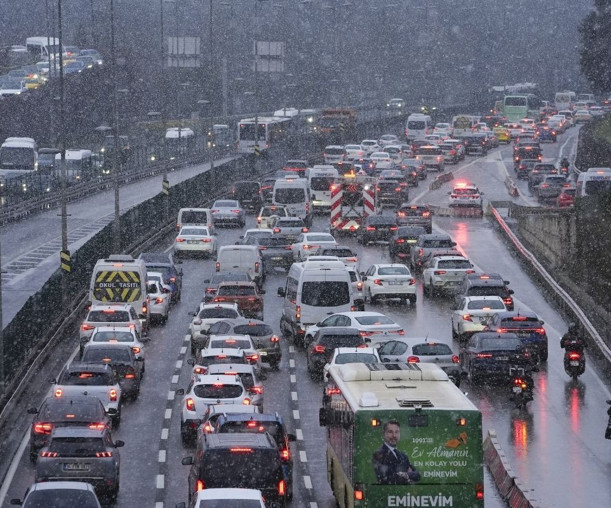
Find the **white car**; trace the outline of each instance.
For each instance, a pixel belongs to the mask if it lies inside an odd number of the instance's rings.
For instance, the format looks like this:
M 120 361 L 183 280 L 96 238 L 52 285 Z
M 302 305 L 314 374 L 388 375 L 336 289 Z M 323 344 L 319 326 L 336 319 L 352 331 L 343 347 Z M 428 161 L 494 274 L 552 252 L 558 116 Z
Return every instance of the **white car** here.
M 602 107 L 598 106 L 592 106 L 589 108 L 589 112 L 592 117 L 599 117 L 604 116 L 605 112 Z
M 323 256 L 335 256 L 341 261 L 348 267 L 356 267 L 358 264 L 358 255 L 356 251 L 349 247 L 345 246 L 335 245 L 337 246 L 324 246 L 319 249 L 318 255 Z
M 469 260 L 462 256 L 447 256 L 435 256 L 426 261 L 422 274 L 423 280 L 423 293 L 432 297 L 435 293 L 444 292 L 456 292 L 462 283 L 466 274 L 475 273 L 475 269 Z
M 347 270 L 350 276 L 351 284 L 353 295 L 354 306 L 356 311 L 365 311 L 365 305 L 364 286 L 361 275 L 357 268 L 354 266 L 348 266 Z
M 399 298 L 403 301 L 409 301 L 413 307 L 417 301 L 416 291 L 417 289 L 416 282 L 408 268 L 402 264 L 373 264 L 363 275 L 364 290 L 367 298 L 370 303 L 375 303 L 381 298 Z
M 209 366 L 208 373 L 211 375 L 219 374 L 226 375 L 234 375 L 240 378 L 244 387 L 248 392 L 251 398 L 251 405 L 259 408 L 260 412 L 263 412 L 264 398 L 264 387 L 262 381 L 266 377 L 261 375 L 256 369 L 254 365 L 248 364 L 213 364 Z
M 457 340 L 462 344 L 466 344 L 471 335 L 477 332 L 483 331 L 489 320 L 494 314 L 506 311 L 506 307 L 501 297 L 497 296 L 464 296 L 454 303 L 452 307 L 453 311 L 451 317 L 453 339 Z
M 184 395 L 181 406 L 181 437 L 184 445 L 190 445 L 196 440 L 197 430 L 209 405 L 220 403 L 250 405 L 251 401 L 250 395 L 244 387 L 239 377 L 234 375 L 201 375 L 189 384 L 186 394 L 184 389 L 176 390 L 176 395 Z
M 332 326 L 336 326 L 356 328 L 359 332 L 366 342 L 386 342 L 391 337 L 399 336 L 405 333 L 403 327 L 397 323 L 391 318 L 379 312 L 363 311 L 351 311 L 333 314 L 329 316 L 320 322 L 307 328 L 305 333 L 306 343 L 313 340 L 315 333 L 321 328 Z
M 325 246 L 336 246 L 337 243 L 334 237 L 328 233 L 319 233 L 307 232 L 299 235 L 293 245 L 293 254 L 295 261 L 300 262 L 306 260 L 310 255 L 317 254 L 320 247 Z
M 240 349 L 244 352 L 245 357 L 248 364 L 253 365 L 256 369 L 257 373 L 261 374 L 261 359 L 256 347 L 249 335 L 211 335 L 207 347 L 209 349 L 225 349 L 229 348 Z
M 142 323 L 131 304 L 118 303 L 120 304 L 95 304 L 91 306 L 85 319 L 80 327 L 80 339 L 88 339 L 92 334 L 96 327 L 103 326 L 127 326 L 132 328 L 137 331 L 138 336 L 142 336 L 143 332 L 142 327 Z
M 237 303 L 211 303 L 207 304 L 201 303 L 197 313 L 192 313 L 193 318 L 189 328 L 189 332 L 191 336 L 191 351 L 193 355 L 197 350 L 206 347 L 208 339 L 209 338 L 207 332 L 211 324 L 221 320 L 242 318 L 243 317 L 239 311 Z
M 482 193 L 476 185 L 460 182 L 454 185 L 454 189 L 448 193 L 450 195 L 449 202 L 449 207 L 482 207 Z
M 430 145 L 434 145 L 432 146 L 438 145 L 444 141 L 444 137 L 439 134 L 429 134 L 431 135 L 426 135 L 424 138 L 427 142 Z
M 453 135 L 453 131 L 452 126 L 448 123 L 437 123 L 435 126 L 433 133 L 439 135 L 443 138 L 447 138 L 452 136 Z
M 373 164 L 377 170 L 390 169 L 394 166 L 394 162 L 389 153 L 385 152 L 375 152 L 370 155 L 370 159 Z
M 216 256 L 217 250 L 217 241 L 216 236 L 211 233 L 208 227 L 204 226 L 183 226 L 179 232 L 174 243 L 174 253 L 176 257 L 186 253 L 201 254 L 207 257 Z
M 274 235 L 284 235 L 293 239 L 297 238 L 299 234 L 308 232 L 309 230 L 302 219 L 297 217 L 277 217 L 270 221 L 269 225 Z
M 361 148 L 365 151 L 365 155 L 368 156 L 374 152 L 379 151 L 381 147 L 379 145 L 377 141 L 377 140 L 370 139 L 366 139 L 361 142 Z
M 149 299 L 149 312 L 151 319 L 157 319 L 162 324 L 166 324 L 169 314 L 169 310 L 171 303 L 171 289 L 167 287 L 164 287 L 161 281 L 161 274 L 159 274 L 160 279 L 154 280 L 150 278 L 150 274 L 155 274 L 155 272 L 151 272 L 147 274 L 147 292 Z
M 383 148 L 390 145 L 396 145 L 400 143 L 399 137 L 393 134 L 383 134 L 378 140 L 378 145 L 382 148 Z
M 260 210 L 256 218 L 257 228 L 262 229 L 271 229 L 269 225 L 273 217 L 285 217 L 289 216 L 287 208 L 282 206 L 272 205 L 264 205 Z
M 574 122 L 577 123 L 581 123 L 590 121 L 592 119 L 592 115 L 590 114 L 588 110 L 577 110 L 574 116 Z
M 326 364 L 323 369 L 323 379 L 326 383 L 328 379 L 328 372 L 331 366 L 352 363 L 363 363 L 367 364 L 380 363 L 381 361 L 376 348 L 370 347 L 339 347 L 334 349 L 333 355 L 331 361 Z
M 346 160 L 350 161 L 357 159 L 362 159 L 367 154 L 360 144 L 349 144 L 344 146 L 346 153 Z
M 400 145 L 389 145 L 384 147 L 383 151 L 389 154 L 391 158 L 395 164 L 400 164 L 404 158 L 402 149 Z
M 198 507 L 213 506 L 247 506 L 253 508 L 265 508 L 265 501 L 262 495 L 261 491 L 253 489 L 237 488 L 207 488 L 196 492 L 195 491 L 192 506 Z
M 110 326 L 106 327 L 99 327 L 95 329 L 89 340 L 81 344 L 82 348 L 86 343 L 99 343 L 126 345 L 130 346 L 136 359 L 144 360 L 144 342 L 148 342 L 149 338 L 144 338 L 140 339 L 132 328 L 128 327 L 115 327 Z

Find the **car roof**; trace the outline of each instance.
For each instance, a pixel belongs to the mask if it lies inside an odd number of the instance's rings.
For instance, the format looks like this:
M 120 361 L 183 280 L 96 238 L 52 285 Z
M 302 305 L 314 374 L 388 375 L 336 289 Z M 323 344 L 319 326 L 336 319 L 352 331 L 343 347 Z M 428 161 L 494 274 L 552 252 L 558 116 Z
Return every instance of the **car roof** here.
M 35 491 L 56 490 L 63 489 L 68 490 L 77 490 L 90 491 L 94 492 L 93 486 L 87 482 L 71 481 L 52 481 L 50 482 L 43 482 L 35 483 L 29 487 L 28 494 Z
M 201 357 L 216 356 L 223 354 L 227 356 L 233 356 L 240 357 L 244 355 L 244 351 L 240 348 L 230 348 L 227 347 L 223 348 L 206 348 L 201 350 L 200 355 Z
M 501 333 L 497 332 L 477 332 L 472 336 L 481 339 L 485 339 L 489 340 L 496 339 L 514 339 L 521 340 L 515 333 L 509 332 L 505 332 Z
M 353 353 L 364 354 L 377 354 L 377 349 L 373 347 L 339 347 L 334 349 L 334 356 L 342 354 L 349 354 Z
M 219 283 L 219 287 L 223 286 L 234 287 L 246 286 L 251 287 L 256 285 L 255 283 L 251 281 L 244 280 L 242 281 L 220 281 Z
M 275 450 L 277 446 L 268 433 L 220 433 L 216 434 L 204 434 L 203 437 L 209 448 L 226 448 L 236 446 L 240 446 L 258 448 L 271 449 Z
M 251 414 L 239 413 L 233 413 L 225 416 L 226 421 L 247 421 L 251 420 L 264 421 L 271 421 L 278 422 L 284 425 L 282 417 L 277 413 L 255 413 Z
M 109 325 L 107 326 L 98 326 L 93 330 L 93 334 L 100 332 L 129 332 L 136 338 L 136 332 L 133 327 L 127 326 L 115 326 Z
M 498 313 L 498 318 L 502 320 L 510 320 L 516 317 L 522 317 L 528 320 L 539 320 L 539 318 L 535 312 L 527 310 L 522 310 L 518 311 L 510 311 L 502 312 Z
M 254 370 L 254 366 L 250 364 L 237 364 L 232 363 L 228 364 L 213 364 L 208 367 L 208 372 L 210 375 L 214 374 L 219 375 L 217 374 L 232 375 L 230 374 L 225 374 L 228 372 L 234 371 L 239 374 L 252 374 L 256 375 Z
M 66 366 L 66 370 L 71 372 L 82 371 L 98 372 L 111 373 L 112 371 L 111 367 L 107 364 L 93 363 L 87 363 L 76 361 Z
M 194 385 L 206 385 L 210 384 L 221 383 L 224 385 L 238 385 L 243 386 L 241 381 L 238 377 L 233 375 L 217 374 L 199 374 L 195 376 Z
M 200 506 L 199 501 L 212 500 L 227 500 L 228 502 L 232 500 L 261 500 L 262 496 L 261 491 L 255 489 L 237 488 L 207 488 L 197 492 L 195 506 Z

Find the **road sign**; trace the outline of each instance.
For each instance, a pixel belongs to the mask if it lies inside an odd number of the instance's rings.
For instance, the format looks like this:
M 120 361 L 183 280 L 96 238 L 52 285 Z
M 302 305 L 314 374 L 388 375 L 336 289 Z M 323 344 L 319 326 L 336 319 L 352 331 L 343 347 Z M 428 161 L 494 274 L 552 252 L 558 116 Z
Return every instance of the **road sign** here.
M 63 271 L 67 273 L 71 273 L 71 257 L 70 252 L 69 250 L 65 250 L 60 252 L 60 266 Z

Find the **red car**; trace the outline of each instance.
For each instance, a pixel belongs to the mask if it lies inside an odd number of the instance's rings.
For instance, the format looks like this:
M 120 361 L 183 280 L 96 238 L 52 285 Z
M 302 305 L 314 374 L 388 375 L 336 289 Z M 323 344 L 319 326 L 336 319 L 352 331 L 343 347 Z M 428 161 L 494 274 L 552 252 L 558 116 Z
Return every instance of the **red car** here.
M 214 297 L 213 302 L 236 303 L 240 312 L 247 317 L 252 317 L 263 320 L 263 314 L 264 300 L 262 295 L 264 292 L 258 290 L 255 282 L 223 282 L 219 284 L 216 296 Z
M 574 202 L 576 194 L 576 187 L 564 187 L 559 195 L 556 199 L 556 203 L 557 207 L 570 207 L 574 206 Z

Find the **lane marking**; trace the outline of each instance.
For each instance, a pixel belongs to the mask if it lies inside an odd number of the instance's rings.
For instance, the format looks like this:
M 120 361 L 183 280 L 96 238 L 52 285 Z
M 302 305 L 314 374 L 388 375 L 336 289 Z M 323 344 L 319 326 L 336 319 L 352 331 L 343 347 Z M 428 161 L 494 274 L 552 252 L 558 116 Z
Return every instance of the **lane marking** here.
M 176 369 L 180 369 L 182 368 L 183 362 L 182 360 L 178 360 L 176 363 Z
M 300 419 L 300 415 L 299 410 L 293 410 L 293 416 L 295 420 L 299 420 Z
M 19 463 L 27 445 L 28 445 L 30 436 L 30 429 L 28 428 L 24 435 L 24 436 L 16 453 L 13 458 L 13 460 L 5 477 L 4 481 L 0 487 L 0 505 L 2 505 L 7 494 L 14 477 L 19 466 Z
M 158 462 L 162 463 L 166 462 L 166 450 L 159 450 Z
M 155 504 L 155 508 L 164 508 L 163 502 L 156 502 Z
M 300 461 L 305 463 L 306 461 L 307 463 L 307 456 L 305 451 L 301 450 L 299 452 L 300 457 Z
M 303 477 L 303 478 L 306 489 L 311 490 L 312 488 L 312 484 L 310 476 L 307 475 Z
M 177 384 L 179 381 L 179 375 L 173 375 L 172 377 L 171 384 Z
M 186 336 L 185 334 L 184 341 L 186 342 L 190 341 L 191 336 L 188 333 Z
M 164 489 L 164 475 L 160 474 L 156 476 L 156 488 L 159 489 Z
M 296 439 L 299 441 L 303 441 L 303 433 L 302 429 L 298 428 L 297 430 L 296 428 Z
M 289 362 L 289 367 L 291 368 L 295 368 L 295 361 L 294 359 L 290 359 Z
M 310 502 L 310 508 L 318 508 L 318 506 L 316 502 Z
M 293 391 L 291 393 L 291 397 L 293 401 L 297 401 L 298 400 L 298 396 L 297 392 Z
M 296 383 L 296 378 L 295 374 L 291 374 L 290 377 L 290 382 L 292 383 Z
M 186 346 L 182 346 L 180 350 L 180 354 L 182 355 L 186 354 L 187 348 Z
M 171 419 L 172 414 L 172 410 L 173 409 L 169 408 L 165 410 L 165 414 L 164 418 L 167 419 Z
M 290 345 L 289 348 L 289 353 L 295 353 L 296 349 L 295 351 L 295 347 L 294 345 Z
M 168 439 L 169 429 L 167 428 L 163 428 L 161 434 L 161 440 L 166 440 Z
M 175 391 L 169 391 L 168 394 L 167 400 L 172 401 L 175 399 Z

